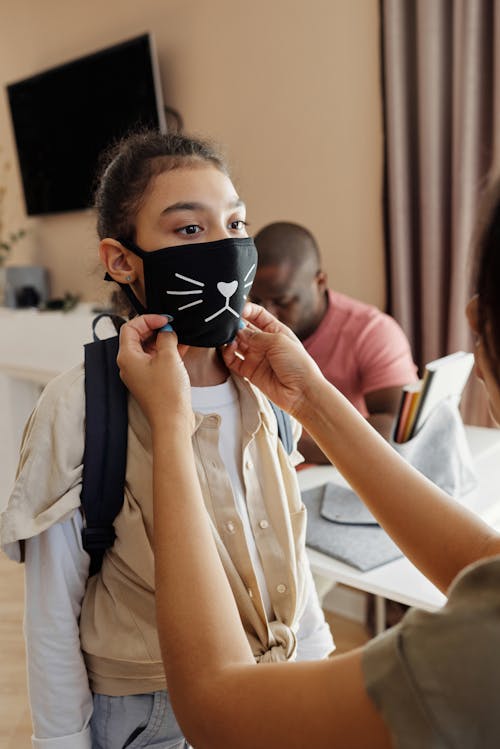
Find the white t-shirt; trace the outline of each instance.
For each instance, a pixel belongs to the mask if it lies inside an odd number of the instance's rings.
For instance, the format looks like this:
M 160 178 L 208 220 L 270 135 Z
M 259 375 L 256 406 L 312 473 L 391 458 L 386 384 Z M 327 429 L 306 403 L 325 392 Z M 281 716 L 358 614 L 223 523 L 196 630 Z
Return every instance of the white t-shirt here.
M 241 440 L 241 419 L 238 392 L 231 378 L 219 385 L 207 387 L 192 387 L 191 394 L 193 410 L 206 414 L 214 413 L 219 415 L 221 419 L 219 435 L 219 451 L 228 473 L 231 483 L 236 506 L 243 525 L 246 541 L 259 586 L 266 613 L 269 619 L 273 619 L 271 602 L 267 588 L 263 569 L 249 520 L 248 511 L 242 479 L 241 462 L 242 449 Z

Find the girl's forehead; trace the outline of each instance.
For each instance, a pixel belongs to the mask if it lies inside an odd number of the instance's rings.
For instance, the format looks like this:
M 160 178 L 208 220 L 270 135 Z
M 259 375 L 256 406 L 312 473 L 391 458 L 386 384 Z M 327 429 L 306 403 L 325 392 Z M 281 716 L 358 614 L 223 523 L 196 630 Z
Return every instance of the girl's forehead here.
M 156 175 L 151 181 L 145 202 L 151 202 L 159 204 L 167 202 L 201 202 L 223 200 L 233 200 L 238 196 L 230 178 L 213 165 L 202 163 L 173 169 Z

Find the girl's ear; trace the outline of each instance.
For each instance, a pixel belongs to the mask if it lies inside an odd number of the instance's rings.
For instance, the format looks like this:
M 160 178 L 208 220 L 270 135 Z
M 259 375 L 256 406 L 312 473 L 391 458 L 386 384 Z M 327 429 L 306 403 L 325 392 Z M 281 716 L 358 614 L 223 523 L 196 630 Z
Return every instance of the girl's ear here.
M 106 238 L 100 241 L 99 250 L 101 261 L 111 277 L 119 283 L 127 284 L 132 283 L 137 280 L 137 270 L 130 254 L 117 240 L 110 238 Z

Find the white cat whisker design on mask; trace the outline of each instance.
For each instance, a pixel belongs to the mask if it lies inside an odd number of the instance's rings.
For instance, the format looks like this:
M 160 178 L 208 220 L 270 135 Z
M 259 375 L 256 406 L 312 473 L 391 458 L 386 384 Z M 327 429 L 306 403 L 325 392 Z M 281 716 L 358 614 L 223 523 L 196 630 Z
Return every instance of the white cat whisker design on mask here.
M 200 289 L 195 289 L 191 290 L 167 290 L 166 293 L 170 295 L 186 295 L 201 294 L 204 292 Z M 205 284 L 201 282 L 175 272 L 175 277 L 201 287 L 205 287 Z
M 251 273 L 253 272 L 256 266 L 253 264 L 247 273 L 244 278 L 244 282 L 246 282 Z M 252 285 L 253 281 L 253 278 L 252 280 L 244 284 L 244 288 L 246 288 Z
M 183 291 L 177 290 L 168 290 L 165 292 L 169 295 L 187 295 L 202 294 L 203 292 L 200 288 L 195 290 L 187 290 Z M 183 275 L 179 273 L 175 273 L 175 277 L 186 281 L 204 288 L 205 284 L 201 282 Z M 200 299 L 195 301 L 179 307 L 178 310 L 179 311 L 201 304 L 204 300 Z
M 249 270 L 244 278 L 244 281 L 248 281 L 247 280 L 250 275 L 254 270 L 256 266 L 253 264 Z M 252 279 L 246 283 L 245 282 L 243 288 L 246 289 L 252 286 L 253 282 L 253 276 Z M 247 301 L 247 295 L 245 292 L 243 295 L 243 299 Z
M 181 311 L 197 305 L 203 303 L 203 299 L 200 299 L 193 302 L 178 307 L 178 311 Z

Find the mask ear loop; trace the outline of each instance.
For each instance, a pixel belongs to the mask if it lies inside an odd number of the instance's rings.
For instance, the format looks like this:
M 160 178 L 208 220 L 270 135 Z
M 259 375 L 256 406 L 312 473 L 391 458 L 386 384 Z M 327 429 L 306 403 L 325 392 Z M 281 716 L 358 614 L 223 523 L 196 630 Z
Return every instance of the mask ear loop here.
M 120 244 L 133 253 L 138 256 L 142 259 L 148 254 L 138 246 L 130 240 L 125 240 L 124 238 L 118 237 L 117 240 Z
M 132 306 L 139 315 L 147 314 L 147 309 L 140 301 L 133 292 L 129 285 L 121 283 L 112 278 L 107 271 L 104 277 L 105 281 L 117 283 L 124 292 Z M 138 256 L 143 259 L 146 254 L 144 251 L 132 242 L 119 237 L 117 241 L 129 250 Z

